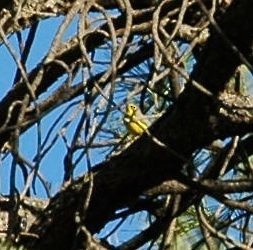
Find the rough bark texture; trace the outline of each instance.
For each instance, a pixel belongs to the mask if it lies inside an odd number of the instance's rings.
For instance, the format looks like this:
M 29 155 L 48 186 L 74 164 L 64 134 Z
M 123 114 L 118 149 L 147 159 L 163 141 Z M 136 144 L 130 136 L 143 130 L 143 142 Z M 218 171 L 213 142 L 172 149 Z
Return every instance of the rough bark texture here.
M 110 218 L 112 218 L 116 210 L 126 207 L 137 199 L 143 192 L 165 180 L 176 178 L 177 174 L 182 167 L 182 161 L 165 149 L 157 145 L 144 135 L 123 153 L 97 166 L 93 171 L 94 179 L 94 186 L 90 205 L 85 220 L 86 227 L 93 233 L 98 232 Z M 174 149 L 186 158 L 196 149 L 208 144 L 215 139 L 244 133 L 253 129 L 252 116 L 249 123 L 233 123 L 229 117 L 223 117 L 218 113 L 219 105 L 211 98 L 197 90 L 190 84 L 180 97 L 174 110 L 170 110 L 150 128 L 151 133 L 168 146 Z M 55 197 L 47 210 L 53 212 L 53 216 L 45 214 L 30 231 L 40 235 L 42 239 L 37 241 L 33 247 L 40 249 L 68 249 L 69 240 L 74 238 L 75 230 L 65 231 L 65 224 L 70 228 L 75 228 L 74 215 L 76 208 L 82 206 L 82 199 L 87 191 L 87 186 L 82 178 Z M 222 90 L 228 78 L 233 72 L 240 61 L 237 56 L 230 51 L 219 36 L 215 35 L 210 37 L 208 44 L 202 53 L 204 58 L 196 64 L 193 76 L 199 82 L 216 92 Z M 221 20 L 220 24 L 227 35 L 237 46 L 239 50 L 245 52 L 245 56 L 252 62 L 251 48 L 253 29 L 253 5 L 251 1 L 238 1 Z M 62 199 L 70 204 L 58 208 L 54 207 Z M 53 220 L 48 228 L 47 226 L 49 216 Z M 41 233 L 40 226 L 48 229 Z M 215 117 L 215 125 L 212 121 L 211 116 Z M 235 25 L 236 20 L 240 20 L 239 25 Z M 231 16 L 233 21 L 231 26 Z

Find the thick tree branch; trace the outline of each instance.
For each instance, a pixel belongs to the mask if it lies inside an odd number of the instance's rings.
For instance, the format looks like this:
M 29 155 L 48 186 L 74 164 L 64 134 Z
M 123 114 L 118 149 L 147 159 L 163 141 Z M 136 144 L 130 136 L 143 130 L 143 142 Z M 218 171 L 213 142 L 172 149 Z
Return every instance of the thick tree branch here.
M 117 210 L 126 207 L 132 202 L 137 199 L 142 193 L 166 180 L 177 176 L 184 162 L 176 156 L 170 153 L 169 148 L 172 148 L 183 156 L 183 158 L 188 159 L 194 150 L 207 144 L 220 136 L 231 136 L 236 133 L 242 133 L 243 134 L 252 129 L 252 123 L 246 128 L 232 122 L 226 123 L 218 121 L 220 116 L 215 108 L 216 103 L 213 99 L 198 91 L 193 86 L 188 86 L 183 94 L 180 96 L 177 104 L 173 111 L 170 110 L 151 127 L 150 133 L 155 136 L 167 146 L 164 148 L 154 143 L 148 135 L 144 135 L 121 154 L 112 158 L 109 160 L 96 166 L 93 170 L 94 182 L 94 187 L 89 208 L 86 215 L 85 224 L 91 233 L 98 232 Z M 33 242 L 33 249 L 41 249 L 50 247 L 55 248 L 67 249 L 75 236 L 69 232 L 75 232 L 74 215 L 77 207 L 81 206 L 87 187 L 87 179 L 82 177 L 54 198 L 48 208 L 43 217 L 38 220 L 36 224 L 32 227 L 31 232 L 39 235 L 40 240 Z M 210 109 L 213 109 L 211 115 L 217 117 L 217 127 L 213 126 L 212 119 L 210 119 Z M 241 17 L 249 26 L 247 14 Z M 209 64 L 209 71 L 215 75 L 216 73 Z M 244 2 L 246 8 L 252 2 L 249 0 Z M 63 225 L 67 225 L 70 229 L 67 233 Z M 202 64 L 197 64 L 196 68 L 202 68 Z M 68 238 L 67 242 L 61 242 L 64 238 Z M 232 11 L 236 12 L 238 8 L 234 7 Z M 223 59 L 216 57 L 218 61 Z M 230 67 L 234 68 L 233 62 Z M 223 87 L 225 82 L 220 83 Z M 47 229 L 42 231 L 41 228 Z
M 218 98 L 217 93 L 224 88 L 227 80 L 233 73 L 235 68 L 241 63 L 237 55 L 231 54 L 231 50 L 220 36 L 213 32 L 207 45 L 202 52 L 205 57 L 196 64 L 192 78 L 211 90 L 214 96 L 208 96 L 198 90 L 189 82 L 185 90 L 179 97 L 174 107 L 170 109 L 151 127 L 149 132 L 136 141 L 122 153 L 98 165 L 92 169 L 93 187 L 90 203 L 83 222 L 90 233 L 98 233 L 115 214 L 118 209 L 126 208 L 138 200 L 139 196 L 165 181 L 178 178 L 183 165 L 187 164 L 195 150 L 209 144 L 215 139 L 246 133 L 252 130 L 252 113 L 247 113 L 247 120 L 234 119 L 233 113 L 220 112 L 220 107 L 234 109 L 229 105 L 225 105 Z M 51 201 L 44 214 L 38 218 L 29 232 L 39 238 L 28 240 L 27 245 L 31 249 L 70 249 L 76 237 L 76 233 L 79 226 L 76 220 L 76 212 L 82 211 L 89 188 L 89 180 L 88 175 L 78 179 L 57 194 Z M 252 0 L 241 0 L 232 5 L 228 14 L 224 16 L 219 24 L 232 41 L 243 54 L 251 51 L 253 22 L 252 22 L 252 11 L 253 5 Z M 193 202 L 182 198 L 181 204 L 182 208 L 176 212 L 181 213 Z M 240 19 L 240 25 L 229 26 L 226 22 L 231 21 L 231 16 Z M 242 30 L 251 34 L 245 34 L 240 32 L 243 26 L 248 27 Z M 42 85 L 41 91 L 45 90 L 50 85 Z M 219 64 L 220 68 L 213 67 L 223 61 L 226 65 Z M 200 192 L 191 199 L 198 199 Z M 224 66 L 224 70 L 220 70 L 221 66 Z M 240 39 L 246 40 L 241 43 Z

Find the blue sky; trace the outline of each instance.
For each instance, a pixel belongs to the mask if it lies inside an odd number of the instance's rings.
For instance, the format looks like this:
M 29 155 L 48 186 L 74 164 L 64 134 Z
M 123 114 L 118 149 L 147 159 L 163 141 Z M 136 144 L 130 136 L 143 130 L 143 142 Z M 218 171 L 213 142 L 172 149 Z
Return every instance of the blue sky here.
M 66 148 L 62 139 L 59 139 L 48 155 L 46 156 L 41 165 L 40 170 L 45 179 L 52 185 L 52 194 L 55 194 L 59 189 L 62 183 L 63 177 L 63 157 L 66 153 Z M 27 65 L 28 72 L 37 65 L 44 56 L 48 49 L 56 31 L 63 19 L 62 16 L 41 22 L 31 52 Z M 0 98 L 3 98 L 12 85 L 15 74 L 16 65 L 3 44 L 0 48 L 0 73 L 1 77 L 0 82 L 1 89 L 0 94 Z M 134 233 L 138 233 L 147 223 L 145 213 L 140 213 L 133 216 L 126 221 L 123 226 L 125 229 L 120 231 L 118 235 L 114 235 L 109 239 L 113 243 L 120 244 L 124 240 L 128 239 Z M 35 126 L 21 136 L 20 147 L 20 152 L 31 162 L 36 153 L 37 147 L 37 139 L 36 126 Z M 7 194 L 9 189 L 9 181 L 11 161 L 11 157 L 9 155 L 4 161 L 0 161 L 0 194 Z M 55 119 L 64 109 L 68 104 L 63 106 L 52 112 L 41 122 L 42 132 L 42 142 L 45 137 L 52 123 Z M 95 150 L 90 162 L 94 165 L 104 159 L 104 153 L 100 150 Z M 41 197 L 47 197 L 42 186 L 38 180 L 36 186 L 37 195 Z M 76 32 L 76 19 L 65 34 L 66 39 Z M 76 171 L 76 175 L 83 173 L 87 167 L 84 159 Z M 16 178 L 18 186 L 22 188 L 23 184 L 21 172 L 18 168 Z M 13 36 L 8 39 L 17 51 L 17 40 L 15 36 Z M 106 235 L 111 229 L 113 224 L 108 224 L 101 234 Z M 252 81 L 252 75 L 247 72 L 246 79 L 250 86 L 253 86 Z M 65 114 L 64 119 L 70 119 L 72 111 L 77 107 L 74 107 Z M 72 124 L 67 132 L 67 137 L 75 128 L 77 121 Z M 23 31 L 24 39 L 27 34 L 27 31 Z M 58 84 L 62 84 L 62 79 L 58 79 Z M 61 128 L 62 123 L 60 123 L 56 130 Z M 192 62 L 188 62 L 190 63 L 189 67 L 192 67 Z M 104 57 L 109 55 L 102 54 Z M 55 87 L 49 89 L 49 93 L 53 88 Z M 50 140 L 54 137 L 52 136 Z
M 49 154 L 44 158 L 40 167 L 40 172 L 51 185 L 52 195 L 58 191 L 62 183 L 64 170 L 63 167 L 63 159 L 66 152 L 66 148 L 62 139 L 58 139 L 56 145 L 51 149 Z M 57 29 L 64 18 L 60 17 L 44 21 L 40 23 L 37 33 L 27 64 L 27 68 L 28 72 L 35 67 L 45 55 L 57 30 Z M 15 74 L 16 66 L 14 61 L 3 44 L 0 48 L 0 73 L 1 77 L 0 82 L 1 89 L 0 94 L 0 100 L 4 97 L 12 85 Z M 134 234 L 138 233 L 147 223 L 147 215 L 144 213 L 139 213 L 127 219 L 121 227 L 124 229 L 109 237 L 109 242 L 117 245 L 128 239 Z M 31 162 L 36 154 L 37 150 L 37 130 L 36 125 L 21 135 L 20 142 L 20 153 Z M 9 180 L 12 161 L 12 157 L 9 155 L 4 159 L 0 160 L 0 194 L 8 194 L 9 190 Z M 41 121 L 42 141 L 44 140 L 46 135 L 52 124 L 59 115 L 69 104 L 66 104 L 56 110 L 52 111 L 46 118 Z M 103 160 L 106 152 L 99 150 L 95 150 L 91 157 L 91 164 L 94 165 Z M 74 107 L 64 114 L 64 119 L 56 128 L 49 140 L 51 142 L 57 131 L 59 131 L 64 121 L 71 118 L 72 112 L 77 109 Z M 16 173 L 16 185 L 22 190 L 24 185 L 23 181 L 22 172 L 18 166 Z M 42 185 L 37 178 L 36 185 L 36 196 L 46 198 L 46 194 Z M 74 173 L 78 176 L 88 169 L 84 159 Z M 66 39 L 76 32 L 76 19 L 65 34 Z M 107 225 L 104 230 L 101 231 L 101 235 L 105 236 L 114 227 L 115 221 Z M 9 37 L 10 44 L 16 49 L 18 55 L 18 44 L 16 36 Z M 73 134 L 78 118 L 70 127 L 66 134 Z M 102 51 L 101 57 L 108 61 L 108 55 Z M 24 42 L 27 35 L 27 30 L 22 32 Z M 62 83 L 62 79 L 59 79 L 56 86 Z M 50 87 L 48 94 L 56 87 Z M 46 97 L 47 94 L 43 94 L 41 98 Z M 118 125 L 114 129 L 119 129 Z M 116 126 L 114 123 L 112 126 Z
M 27 63 L 27 72 L 31 71 L 41 60 L 45 56 L 54 36 L 63 20 L 63 17 L 58 17 L 40 22 L 32 48 Z M 43 160 L 40 169 L 41 173 L 51 185 L 52 194 L 55 194 L 59 189 L 62 183 L 63 177 L 63 159 L 66 153 L 66 147 L 62 139 L 58 139 L 57 143 L 50 151 Z M 1 100 L 11 88 L 15 74 L 16 66 L 14 61 L 3 44 L 0 48 L 0 74 L 1 76 L 0 83 L 1 88 L 0 95 Z M 36 125 L 21 135 L 20 146 L 20 153 L 29 160 L 32 161 L 37 151 L 37 129 Z M 10 169 L 12 157 L 9 155 L 8 157 L 0 162 L 0 193 L 7 194 L 9 189 L 9 183 Z M 41 120 L 42 143 L 52 124 L 59 115 L 68 107 L 69 102 L 53 111 Z M 64 119 L 56 127 L 49 140 L 49 143 L 60 130 L 65 121 L 70 119 L 77 110 L 77 106 L 74 106 L 62 115 Z M 91 162 L 92 166 L 103 160 L 106 152 L 99 149 L 97 150 L 93 150 L 93 154 L 91 156 Z M 77 32 L 77 19 L 75 18 L 64 34 L 64 40 L 68 40 L 73 34 Z M 56 87 L 63 83 L 65 76 L 63 76 L 51 87 L 49 88 L 47 92 L 40 96 L 40 100 L 47 97 Z M 84 159 L 76 169 L 75 174 L 77 176 L 87 170 L 86 162 Z M 70 142 L 71 137 L 79 118 L 79 116 L 68 128 L 66 135 Z M 18 42 L 16 36 L 14 35 L 9 37 L 9 41 L 18 55 Z M 17 184 L 21 191 L 24 184 L 20 169 L 17 167 Z M 44 189 L 38 180 L 36 187 L 37 195 L 41 197 L 45 197 Z M 107 61 L 109 62 L 108 53 L 105 53 L 105 50 L 101 50 L 101 55 L 96 59 Z M 24 42 L 28 33 L 25 29 L 22 34 Z M 80 81 L 80 77 L 76 77 L 75 82 Z M 118 124 L 116 129 L 119 129 Z M 78 99 L 81 100 L 82 96 Z
M 40 23 L 38 30 L 27 64 L 28 72 L 38 64 L 45 55 L 53 37 L 63 18 L 59 17 L 48 20 L 45 20 Z M 40 170 L 45 177 L 52 185 L 52 193 L 55 193 L 61 185 L 63 176 L 63 168 L 62 156 L 66 151 L 62 142 L 59 140 L 56 146 L 52 148 L 52 151 L 45 158 L 41 166 Z M 0 48 L 0 74 L 1 76 L 0 83 L 1 88 L 0 95 L 1 100 L 6 95 L 7 91 L 11 88 L 15 74 L 16 66 L 13 60 L 3 44 Z M 34 126 L 21 136 L 20 145 L 20 152 L 29 159 L 32 160 L 36 153 L 37 147 L 36 149 L 37 142 L 36 127 Z M 6 160 L 0 162 L 0 175 L 1 183 L 0 192 L 6 194 L 9 188 L 9 183 L 8 183 L 11 161 L 10 155 Z M 43 134 L 42 141 L 45 136 L 47 131 L 55 118 L 64 107 L 61 107 L 49 114 L 47 118 L 42 120 L 41 125 Z M 9 38 L 9 41 L 16 50 L 18 55 L 17 40 L 15 34 Z M 73 23 L 66 33 L 66 38 L 76 30 L 76 23 Z M 37 181 L 37 190 L 38 194 L 44 197 L 45 193 L 41 185 Z M 17 181 L 21 187 L 22 183 L 20 176 L 20 171 L 17 171 L 18 176 Z M 22 33 L 24 41 L 28 31 L 23 31 Z M 50 88 L 49 91 L 53 89 L 54 88 Z

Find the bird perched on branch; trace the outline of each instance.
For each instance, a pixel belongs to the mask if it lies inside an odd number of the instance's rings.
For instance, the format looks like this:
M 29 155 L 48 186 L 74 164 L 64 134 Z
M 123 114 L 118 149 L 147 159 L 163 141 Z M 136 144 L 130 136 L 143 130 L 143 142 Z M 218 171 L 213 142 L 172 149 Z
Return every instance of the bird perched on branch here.
M 140 135 L 148 129 L 148 127 L 150 124 L 146 117 L 144 116 L 136 105 L 132 104 L 127 104 L 124 117 L 124 122 L 126 127 L 131 135 L 136 136 Z

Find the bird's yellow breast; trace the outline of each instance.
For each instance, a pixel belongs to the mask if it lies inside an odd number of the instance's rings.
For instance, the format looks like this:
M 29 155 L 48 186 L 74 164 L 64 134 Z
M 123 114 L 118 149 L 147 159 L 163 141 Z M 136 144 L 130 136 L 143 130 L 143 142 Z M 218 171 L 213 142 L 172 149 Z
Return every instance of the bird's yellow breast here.
M 143 114 L 141 118 L 140 112 L 136 106 L 132 104 L 128 104 L 126 108 L 126 112 L 124 117 L 124 121 L 125 125 L 130 133 L 133 135 L 137 136 L 140 135 L 147 130 L 148 126 L 146 121 L 143 118 Z

